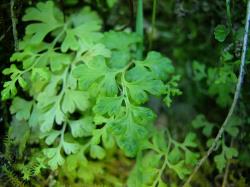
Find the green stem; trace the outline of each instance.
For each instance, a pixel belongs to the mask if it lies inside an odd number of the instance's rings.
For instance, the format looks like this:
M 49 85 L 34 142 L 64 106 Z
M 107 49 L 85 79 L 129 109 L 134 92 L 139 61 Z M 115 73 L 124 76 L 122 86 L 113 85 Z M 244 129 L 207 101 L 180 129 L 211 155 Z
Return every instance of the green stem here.
M 64 140 L 64 136 L 67 124 L 65 121 L 63 124 L 63 126 L 61 130 L 60 145 L 59 143 L 60 150 L 62 148 Z
M 143 39 L 144 35 L 143 30 L 143 0 L 138 0 L 137 8 L 136 25 L 136 32 L 141 38 L 141 42 L 139 43 L 137 47 L 137 51 L 136 56 L 138 60 L 141 60 L 143 56 Z
M 160 181 L 164 171 L 166 170 L 164 169 L 168 166 L 170 169 L 172 165 L 170 164 L 168 160 L 168 156 L 171 146 L 173 142 L 173 140 L 170 133 L 168 129 L 166 130 L 168 138 L 168 143 L 167 152 L 161 152 L 162 156 L 166 157 L 165 158 L 164 162 L 163 162 L 162 166 L 159 171 L 157 176 L 153 184 L 153 187 L 156 187 L 159 181 Z
M 153 187 L 156 187 L 158 183 L 159 182 L 160 182 L 162 176 L 165 169 L 168 165 L 170 165 L 167 159 L 167 155 L 163 155 L 165 156 L 165 158 L 164 162 L 160 170 L 159 171 L 158 175 L 156 179 L 153 184 Z
M 232 27 L 231 15 L 230 6 L 230 0 L 226 0 L 226 7 L 227 15 L 228 25 L 231 30 Z

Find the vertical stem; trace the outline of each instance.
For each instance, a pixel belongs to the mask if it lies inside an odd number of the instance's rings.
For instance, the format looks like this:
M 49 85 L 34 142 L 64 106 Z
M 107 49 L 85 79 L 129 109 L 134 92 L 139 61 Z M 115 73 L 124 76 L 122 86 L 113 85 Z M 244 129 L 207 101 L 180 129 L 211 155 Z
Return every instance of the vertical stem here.
M 232 0 L 226 0 L 226 9 L 227 15 L 228 25 L 231 30 L 232 27 L 231 15 L 230 6 L 230 1 Z
M 227 180 L 228 178 L 230 165 L 231 159 L 227 160 L 227 162 L 226 167 L 223 178 L 222 187 L 227 187 Z M 233 147 L 233 140 L 232 138 L 230 145 L 230 147 Z
M 137 47 L 137 51 L 136 56 L 138 60 L 141 60 L 143 56 L 143 35 L 144 37 L 143 28 L 143 0 L 138 0 L 137 6 L 137 10 L 136 25 L 136 33 L 141 37 L 141 41 L 138 45 Z
M 12 29 L 14 41 L 14 48 L 16 52 L 18 49 L 18 35 L 16 27 L 17 23 L 16 14 L 15 16 L 14 10 L 15 0 L 11 0 L 10 5 L 11 18 L 12 24 Z
M 230 159 L 228 162 L 227 160 L 226 168 L 223 179 L 222 187 L 226 187 L 227 185 L 227 180 L 229 172 L 230 163 Z
M 151 49 L 153 44 L 153 39 L 155 28 L 156 11 L 157 7 L 157 0 L 153 0 L 153 10 L 152 14 L 151 27 L 151 31 L 149 37 L 149 49 Z

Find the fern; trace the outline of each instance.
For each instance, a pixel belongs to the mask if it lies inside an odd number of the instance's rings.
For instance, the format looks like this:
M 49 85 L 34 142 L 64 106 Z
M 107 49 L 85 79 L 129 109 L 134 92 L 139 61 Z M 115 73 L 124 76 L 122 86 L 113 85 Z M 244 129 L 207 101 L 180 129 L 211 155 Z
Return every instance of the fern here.
M 117 145 L 128 157 L 136 157 L 144 148 L 144 142 L 151 138 L 155 129 L 153 125 L 156 115 L 152 110 L 145 105 L 151 95 L 164 98 L 165 103 L 170 106 L 173 96 L 181 93 L 177 87 L 180 76 L 173 76 L 174 68 L 170 59 L 153 50 L 149 52 L 144 60 L 136 60 L 136 46 L 142 39 L 135 33 L 108 31 L 110 32 L 101 32 L 102 22 L 98 15 L 88 7 L 86 7 L 71 15 L 64 15 L 51 0 L 44 3 L 40 2 L 35 6 L 26 10 L 23 21 L 28 22 L 24 38 L 20 43 L 20 50 L 12 55 L 11 62 L 19 62 L 5 69 L 2 73 L 9 76 L 10 80 L 4 83 L 4 88 L 1 93 L 4 100 L 11 99 L 12 103 L 10 110 L 13 115 L 12 132 L 13 138 L 18 142 L 22 142 L 22 151 L 27 143 L 31 144 L 39 139 L 43 149 L 42 151 L 46 164 L 21 166 L 24 179 L 28 180 L 31 176 L 39 174 L 40 170 L 48 166 L 53 170 L 65 164 L 65 159 L 75 156 L 80 160 L 93 159 L 103 160 L 107 155 L 108 151 Z M 184 162 L 181 162 L 170 167 L 182 178 L 185 173 L 180 173 Z M 24 138 L 17 136 L 20 129 L 27 133 Z M 184 145 L 171 142 L 178 148 L 187 150 Z M 22 90 L 27 97 L 22 97 L 18 94 Z M 25 124 L 18 128 L 20 123 Z
M 180 179 L 184 179 L 192 170 L 191 168 L 195 165 L 198 160 L 199 156 L 193 149 L 197 148 L 196 134 L 192 133 L 187 134 L 183 142 L 179 142 L 174 139 L 167 130 L 167 133 L 160 133 L 156 131 L 149 141 L 144 147 L 144 155 L 142 151 L 137 158 L 137 163 L 132 171 L 128 181 L 129 186 L 132 186 L 136 184 L 136 186 L 166 186 L 165 181 L 161 178 L 168 168 L 171 172 L 175 172 Z

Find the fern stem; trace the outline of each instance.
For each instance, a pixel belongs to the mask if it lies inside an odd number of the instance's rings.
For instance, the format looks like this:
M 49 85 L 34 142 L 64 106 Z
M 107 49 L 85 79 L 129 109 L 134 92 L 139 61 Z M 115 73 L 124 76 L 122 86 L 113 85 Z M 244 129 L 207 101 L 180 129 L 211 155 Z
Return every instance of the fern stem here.
M 166 157 L 165 158 L 165 159 L 160 170 L 159 171 L 157 176 L 153 184 L 153 187 L 157 187 L 158 182 L 160 181 L 162 176 L 164 172 L 166 167 L 169 166 L 167 167 L 171 168 L 171 165 L 168 160 L 168 154 L 169 154 L 172 143 L 174 143 L 170 133 L 168 129 L 166 129 L 166 131 L 168 138 L 168 142 L 167 151 L 165 152 L 161 152 L 162 156 Z
M 226 165 L 226 169 L 223 177 L 222 187 L 226 187 L 227 185 L 227 180 L 229 172 L 230 162 L 230 160 L 229 160 Z
M 243 81 L 244 75 L 244 69 L 246 61 L 247 50 L 248 44 L 248 38 L 250 19 L 250 0 L 248 0 L 247 7 L 246 19 L 245 26 L 245 30 L 243 42 L 242 52 L 241 61 L 240 70 L 237 83 L 233 101 L 229 111 L 215 139 L 212 145 L 207 152 L 205 156 L 201 158 L 201 159 L 198 163 L 194 169 L 192 173 L 184 184 L 183 187 L 185 187 L 189 184 L 196 173 L 210 155 L 214 150 L 223 133 L 228 122 L 233 114 L 235 108 L 240 95 L 240 93 Z
M 16 28 L 17 22 L 17 21 L 14 11 L 15 0 L 11 0 L 10 5 L 11 18 L 12 24 L 12 29 L 14 41 L 14 47 L 15 51 L 18 51 L 18 33 Z
M 65 122 L 64 121 L 63 126 L 61 130 L 60 145 L 59 143 L 60 150 L 63 145 L 64 139 L 64 134 L 66 129 L 67 123 Z
M 143 0 L 138 0 L 137 7 L 136 25 L 136 33 L 141 37 L 141 41 L 138 45 L 137 47 L 137 51 L 136 56 L 138 60 L 141 60 L 143 56 L 143 37 L 144 39 L 143 26 Z
M 160 181 L 164 171 L 165 171 L 165 168 L 169 165 L 170 165 L 167 159 L 167 155 L 164 155 L 165 159 L 163 164 L 159 172 L 156 180 L 154 181 L 153 186 L 153 187 L 157 187 L 158 182 Z
M 221 187 L 226 187 L 227 185 L 227 181 L 229 172 L 230 164 L 230 160 L 228 160 L 226 164 L 226 168 L 224 174 L 222 183 Z

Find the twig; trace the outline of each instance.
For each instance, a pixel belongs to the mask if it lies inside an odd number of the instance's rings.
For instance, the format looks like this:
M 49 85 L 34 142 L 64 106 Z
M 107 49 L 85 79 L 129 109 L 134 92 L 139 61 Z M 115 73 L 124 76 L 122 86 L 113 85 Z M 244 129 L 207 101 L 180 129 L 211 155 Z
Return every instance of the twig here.
M 14 41 L 14 48 L 16 52 L 18 49 L 18 35 L 16 27 L 17 23 L 17 21 L 14 11 L 15 0 L 11 0 L 10 5 L 11 18 L 12 22 L 12 29 Z
M 248 44 L 248 37 L 250 18 L 250 0 L 248 0 L 247 7 L 247 13 L 246 17 L 245 30 L 243 43 L 241 60 L 240 71 L 239 73 L 237 85 L 232 104 L 228 113 L 214 141 L 212 145 L 207 152 L 205 156 L 201 158 L 201 159 L 198 163 L 194 169 L 192 173 L 187 180 L 183 186 L 184 187 L 188 186 L 188 184 L 189 184 L 196 173 L 206 160 L 214 150 L 225 129 L 225 128 L 233 113 L 238 100 L 240 95 L 240 91 L 242 86 L 244 75 L 244 70 L 246 59 L 246 55 Z

